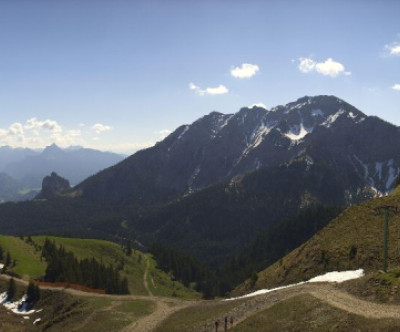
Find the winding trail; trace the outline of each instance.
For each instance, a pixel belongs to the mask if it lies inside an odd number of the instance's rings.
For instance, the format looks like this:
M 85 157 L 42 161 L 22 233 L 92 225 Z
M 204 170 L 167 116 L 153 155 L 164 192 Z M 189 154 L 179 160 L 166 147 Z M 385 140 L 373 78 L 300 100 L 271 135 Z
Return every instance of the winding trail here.
M 149 261 L 146 255 L 146 267 L 143 279 L 144 285 L 149 295 L 147 298 L 155 303 L 155 310 L 149 315 L 140 318 L 136 321 L 122 329 L 121 332 L 147 332 L 152 331 L 156 328 L 168 317 L 174 313 L 184 308 L 194 304 L 194 302 L 187 301 L 177 300 L 170 298 L 163 298 L 154 296 L 150 289 L 149 290 L 147 279 L 149 267 Z
M 150 297 L 154 297 L 154 296 L 150 289 L 149 290 L 147 279 L 149 267 L 149 260 L 147 256 L 145 254 L 144 256 L 146 260 L 146 266 L 145 271 L 143 277 L 143 281 L 145 288 L 147 291 Z
M 329 283 L 313 283 L 300 285 L 289 288 L 273 291 L 269 293 L 243 299 L 232 300 L 232 302 L 237 303 L 235 307 L 227 311 L 222 315 L 211 317 L 205 321 L 201 322 L 186 331 L 194 332 L 215 331 L 215 325 L 214 324 L 217 319 L 221 322 L 220 326 L 222 331 L 225 316 L 233 317 L 235 326 L 250 317 L 259 312 L 269 308 L 280 302 L 301 294 L 309 294 L 322 301 L 334 307 L 350 313 L 370 319 L 392 319 L 400 321 L 400 305 L 381 304 L 363 300 L 342 290 L 337 288 L 335 284 Z M 161 326 L 164 320 L 173 314 L 185 308 L 193 306 L 193 307 L 202 306 L 210 304 L 227 303 L 220 301 L 186 301 L 173 298 L 155 296 L 149 291 L 147 283 L 145 285 L 149 292 L 149 296 L 128 295 L 113 295 L 88 293 L 72 289 L 45 287 L 40 288 L 56 291 L 63 291 L 70 294 L 83 297 L 105 297 L 113 300 L 110 306 L 104 310 L 111 310 L 123 300 L 149 300 L 155 302 L 155 310 L 149 315 L 140 318 L 136 321 L 123 328 L 120 332 L 150 332 Z M 84 327 L 94 316 L 94 314 L 87 317 L 80 327 Z M 27 285 L 26 281 L 18 279 L 14 281 Z M 8 279 L 11 277 L 4 275 L 0 275 L 1 279 Z M 148 264 L 143 278 L 146 280 L 147 276 Z M 228 329 L 232 328 L 229 323 Z
M 244 321 L 250 317 L 279 303 L 301 294 L 309 294 L 322 301 L 334 307 L 356 315 L 371 319 L 391 319 L 400 320 L 400 306 L 396 305 L 380 304 L 360 299 L 344 291 L 337 289 L 334 284 L 328 283 L 317 283 L 313 284 L 307 284 L 296 286 L 290 288 L 278 290 L 265 294 L 244 299 L 232 300 L 238 301 L 238 305 L 234 308 L 228 311 L 222 316 L 217 316 L 207 321 L 197 325 L 188 331 L 194 332 L 203 331 L 215 331 L 215 321 L 219 319 L 222 330 L 225 316 L 234 317 L 234 326 Z M 229 323 L 228 329 L 232 328 Z

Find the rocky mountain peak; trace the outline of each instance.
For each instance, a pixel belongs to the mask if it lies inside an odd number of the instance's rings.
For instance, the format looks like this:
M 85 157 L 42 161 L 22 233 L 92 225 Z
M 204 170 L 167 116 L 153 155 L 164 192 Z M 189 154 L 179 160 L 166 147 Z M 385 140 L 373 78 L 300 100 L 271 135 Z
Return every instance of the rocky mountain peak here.
M 43 180 L 42 184 L 42 188 L 41 192 L 37 195 L 36 199 L 48 199 L 53 198 L 59 196 L 61 196 L 66 193 L 71 189 L 70 184 L 68 180 L 60 176 L 56 173 L 52 172 L 50 176 L 46 176 Z

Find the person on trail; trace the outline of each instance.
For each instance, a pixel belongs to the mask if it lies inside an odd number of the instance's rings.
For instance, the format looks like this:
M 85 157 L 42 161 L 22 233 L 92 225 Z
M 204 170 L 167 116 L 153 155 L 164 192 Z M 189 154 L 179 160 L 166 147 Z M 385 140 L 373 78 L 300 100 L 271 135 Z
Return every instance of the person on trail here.
M 219 321 L 217 321 L 219 320 L 215 321 L 215 332 L 218 332 Z
M 227 330 L 228 320 L 228 316 L 225 316 L 224 323 L 224 331 L 226 332 Z

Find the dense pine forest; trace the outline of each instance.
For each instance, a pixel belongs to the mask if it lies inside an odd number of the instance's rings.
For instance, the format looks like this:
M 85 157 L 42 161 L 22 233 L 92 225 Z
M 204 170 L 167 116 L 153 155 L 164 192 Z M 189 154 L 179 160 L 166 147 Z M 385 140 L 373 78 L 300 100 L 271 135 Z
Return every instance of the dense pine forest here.
M 89 259 L 78 260 L 72 253 L 67 251 L 60 245 L 57 249 L 56 243 L 46 239 L 42 251 L 42 257 L 46 260 L 47 264 L 45 275 L 43 279 L 48 282 L 66 282 L 73 283 L 96 289 L 102 289 L 109 294 L 129 294 L 128 283 L 127 278 L 121 279 L 118 270 L 111 266 L 106 266 L 100 263 L 93 258 Z

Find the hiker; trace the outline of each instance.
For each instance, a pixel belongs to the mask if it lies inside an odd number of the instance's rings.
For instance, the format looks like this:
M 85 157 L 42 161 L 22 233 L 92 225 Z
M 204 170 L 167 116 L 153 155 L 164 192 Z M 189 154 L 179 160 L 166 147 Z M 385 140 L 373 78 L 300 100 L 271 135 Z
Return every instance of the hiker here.
M 215 321 L 215 332 L 218 332 L 219 321 L 217 321 L 219 320 Z
M 227 330 L 227 326 L 228 328 L 227 324 L 228 326 L 228 316 L 225 316 L 224 323 L 224 331 L 226 332 Z

